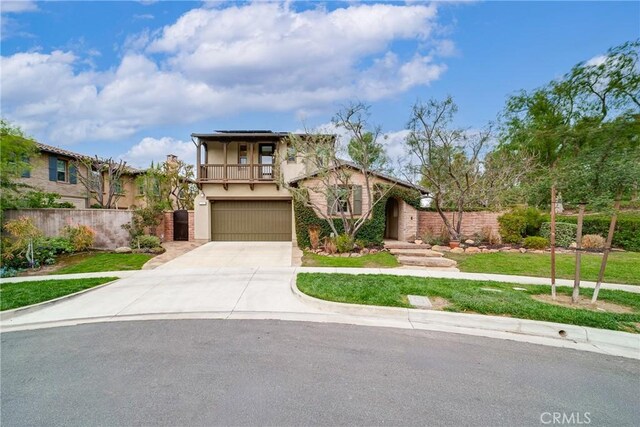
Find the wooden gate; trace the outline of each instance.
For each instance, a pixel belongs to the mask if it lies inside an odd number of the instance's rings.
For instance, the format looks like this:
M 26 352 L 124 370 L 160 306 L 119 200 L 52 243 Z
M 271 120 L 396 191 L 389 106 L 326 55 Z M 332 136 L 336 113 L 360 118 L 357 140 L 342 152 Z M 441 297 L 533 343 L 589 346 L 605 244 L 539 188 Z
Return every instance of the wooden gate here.
M 173 212 L 173 241 L 188 241 L 189 233 L 188 210 L 177 210 Z

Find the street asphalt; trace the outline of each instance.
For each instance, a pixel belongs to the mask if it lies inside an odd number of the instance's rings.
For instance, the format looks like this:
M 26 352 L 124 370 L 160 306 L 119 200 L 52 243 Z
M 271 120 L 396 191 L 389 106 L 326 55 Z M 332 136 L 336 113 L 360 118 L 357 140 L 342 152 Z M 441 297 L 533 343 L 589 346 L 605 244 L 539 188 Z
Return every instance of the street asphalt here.
M 547 425 L 554 419 L 573 420 L 573 424 L 640 426 L 638 403 L 640 384 L 640 363 L 636 360 L 510 341 L 425 331 L 317 323 L 252 320 L 162 320 L 86 324 L 69 327 L 1 333 L 1 422 L 3 426 L 180 425 L 512 425 Z

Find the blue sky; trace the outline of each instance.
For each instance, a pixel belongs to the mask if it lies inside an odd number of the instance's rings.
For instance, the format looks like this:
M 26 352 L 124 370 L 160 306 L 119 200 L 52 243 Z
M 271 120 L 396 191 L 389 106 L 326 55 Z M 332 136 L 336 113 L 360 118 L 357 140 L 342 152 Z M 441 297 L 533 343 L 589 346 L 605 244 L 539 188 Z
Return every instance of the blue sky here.
M 372 121 L 389 134 L 389 152 L 398 156 L 410 107 L 415 100 L 452 95 L 459 106 L 457 124 L 477 129 L 496 119 L 508 95 L 522 89 L 533 89 L 565 73 L 575 64 L 603 54 L 608 48 L 640 37 L 640 2 L 631 2 L 323 2 L 299 2 L 281 3 L 156 1 L 152 2 L 2 2 L 2 100 L 2 116 L 17 124 L 42 142 L 89 154 L 123 157 L 135 166 L 143 166 L 172 152 L 191 162 L 195 159 L 189 133 L 225 129 L 269 129 L 283 131 L 326 125 L 340 105 L 356 100 L 371 104 Z

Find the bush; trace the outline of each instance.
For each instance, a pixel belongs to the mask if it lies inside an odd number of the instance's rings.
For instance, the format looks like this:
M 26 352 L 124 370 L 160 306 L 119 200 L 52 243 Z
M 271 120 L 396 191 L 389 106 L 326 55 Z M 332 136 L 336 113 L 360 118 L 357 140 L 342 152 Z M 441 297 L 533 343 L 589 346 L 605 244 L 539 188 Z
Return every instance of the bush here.
M 508 212 L 502 215 L 498 218 L 500 233 L 502 240 L 506 243 L 520 243 L 525 236 L 535 236 L 539 234 L 541 226 L 544 220 L 544 217 L 541 211 L 534 207 L 514 207 Z
M 588 249 L 597 249 L 604 248 L 605 244 L 605 240 L 602 236 L 594 234 L 590 234 L 583 236 L 581 247 Z
M 549 247 L 549 240 L 543 237 L 537 236 L 528 236 L 523 241 L 523 247 L 530 249 L 544 249 Z
M 498 217 L 499 228 L 499 232 L 503 242 L 508 243 L 520 243 L 526 230 L 526 219 L 522 216 L 512 213 L 506 213 Z
M 138 248 L 153 248 L 161 246 L 161 242 L 159 238 L 155 236 L 147 235 L 142 235 L 135 238 L 132 242 L 132 246 Z
M 19 270 L 16 269 L 12 267 L 11 267 L 4 266 L 0 267 L 0 278 L 15 277 L 19 271 Z
M 335 240 L 335 238 L 330 237 L 326 237 L 324 241 L 324 243 L 323 248 L 325 252 L 329 254 L 333 254 L 337 252 L 337 248 Z
M 624 213 L 618 214 L 612 245 L 626 250 L 640 252 L 640 214 L 636 213 Z M 596 234 L 607 237 L 611 216 L 599 214 L 597 215 L 585 215 L 583 222 L 583 234 Z M 569 216 L 559 216 L 557 219 L 563 222 L 577 223 L 577 217 Z
M 68 238 L 73 248 L 73 252 L 81 252 L 90 249 L 93 245 L 95 238 L 95 232 L 89 227 L 85 225 L 72 226 L 68 225 L 69 226 L 65 226 L 63 232 Z
M 336 239 L 336 248 L 339 253 L 346 253 L 351 252 L 354 248 L 354 241 L 351 237 L 346 234 L 339 234 Z
M 577 230 L 577 226 L 573 224 L 561 222 L 556 222 L 556 246 L 569 247 L 576 240 Z M 548 221 L 542 224 L 540 232 L 541 236 L 550 239 L 550 227 L 551 225 Z

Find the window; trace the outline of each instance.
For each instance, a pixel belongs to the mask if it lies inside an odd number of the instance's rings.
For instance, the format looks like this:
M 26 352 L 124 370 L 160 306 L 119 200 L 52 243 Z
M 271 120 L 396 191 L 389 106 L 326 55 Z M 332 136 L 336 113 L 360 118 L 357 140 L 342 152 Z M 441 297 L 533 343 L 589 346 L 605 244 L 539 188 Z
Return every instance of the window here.
M 340 213 L 348 213 L 352 210 L 354 215 L 362 215 L 362 187 L 357 185 L 351 186 L 342 185 L 340 186 L 334 187 L 334 191 L 329 194 L 327 202 L 329 214 L 334 215 Z
M 238 164 L 248 164 L 248 156 L 247 145 L 245 144 L 241 144 L 239 145 L 238 156 Z
M 292 164 L 292 163 L 296 163 L 296 155 L 297 155 L 295 147 L 293 147 L 290 143 L 287 147 L 287 163 Z
M 101 175 L 100 171 L 92 170 L 90 176 L 90 191 L 98 193 L 102 192 L 101 187 Z
M 123 194 L 123 189 L 122 180 L 120 179 L 116 179 L 118 180 L 114 181 L 114 188 L 115 194 Z
M 67 170 L 68 162 L 65 160 L 58 159 L 57 162 L 57 181 L 62 182 L 67 182 Z

